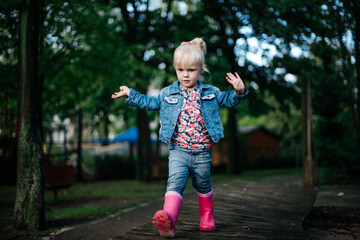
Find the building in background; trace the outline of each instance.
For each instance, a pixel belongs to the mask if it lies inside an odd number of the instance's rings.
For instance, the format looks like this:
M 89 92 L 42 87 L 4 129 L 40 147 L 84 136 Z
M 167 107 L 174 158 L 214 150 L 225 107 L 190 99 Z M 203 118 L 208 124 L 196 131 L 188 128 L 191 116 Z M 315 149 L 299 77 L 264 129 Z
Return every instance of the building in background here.
M 242 135 L 239 144 L 239 152 L 241 164 L 245 168 L 254 168 L 269 167 L 272 163 L 275 167 L 280 160 L 281 146 L 281 137 L 274 133 L 261 126 L 243 126 L 238 128 L 238 132 Z M 227 143 L 225 138 L 218 143 L 213 145 L 213 165 L 214 167 L 222 165 L 226 165 L 228 163 L 227 148 Z

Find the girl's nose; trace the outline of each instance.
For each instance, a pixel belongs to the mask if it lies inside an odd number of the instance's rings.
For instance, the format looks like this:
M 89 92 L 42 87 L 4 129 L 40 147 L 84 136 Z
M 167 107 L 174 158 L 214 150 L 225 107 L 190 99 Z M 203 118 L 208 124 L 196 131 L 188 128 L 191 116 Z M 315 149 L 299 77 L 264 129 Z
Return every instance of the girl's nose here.
M 188 76 L 189 74 L 189 72 L 188 71 L 184 71 L 184 76 Z

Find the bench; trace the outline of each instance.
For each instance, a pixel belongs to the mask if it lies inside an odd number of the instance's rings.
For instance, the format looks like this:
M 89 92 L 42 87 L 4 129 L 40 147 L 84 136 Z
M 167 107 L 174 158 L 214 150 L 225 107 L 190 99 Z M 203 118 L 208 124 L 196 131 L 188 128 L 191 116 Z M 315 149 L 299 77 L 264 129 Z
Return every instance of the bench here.
M 162 162 L 159 156 L 153 156 L 152 161 L 152 177 L 155 179 L 167 179 L 168 177 L 168 162 Z
M 45 188 L 54 191 L 54 195 L 55 201 L 57 198 L 57 190 L 60 189 L 67 188 L 73 185 L 74 183 L 74 166 L 70 165 L 63 164 L 61 165 L 54 165 L 49 163 L 45 163 Z

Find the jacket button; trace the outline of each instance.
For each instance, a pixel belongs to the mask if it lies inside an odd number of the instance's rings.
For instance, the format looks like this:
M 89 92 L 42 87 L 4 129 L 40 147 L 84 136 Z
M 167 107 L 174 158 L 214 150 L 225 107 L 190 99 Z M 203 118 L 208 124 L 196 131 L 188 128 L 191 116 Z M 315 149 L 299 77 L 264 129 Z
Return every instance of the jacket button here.
M 172 124 L 172 128 L 173 127 L 176 125 Z
M 178 111 L 180 111 L 180 108 L 178 108 Z

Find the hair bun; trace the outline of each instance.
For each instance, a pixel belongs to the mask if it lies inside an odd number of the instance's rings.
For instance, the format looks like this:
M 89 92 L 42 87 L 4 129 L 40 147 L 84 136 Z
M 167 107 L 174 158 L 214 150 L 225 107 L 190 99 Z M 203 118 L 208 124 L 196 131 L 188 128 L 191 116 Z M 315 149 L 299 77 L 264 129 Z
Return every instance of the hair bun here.
M 204 55 L 206 54 L 206 45 L 205 41 L 201 38 L 196 38 L 191 41 L 191 42 L 196 45 L 199 46 L 202 51 L 203 51 Z

